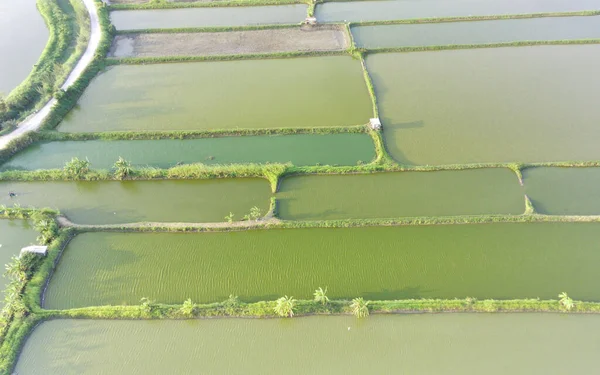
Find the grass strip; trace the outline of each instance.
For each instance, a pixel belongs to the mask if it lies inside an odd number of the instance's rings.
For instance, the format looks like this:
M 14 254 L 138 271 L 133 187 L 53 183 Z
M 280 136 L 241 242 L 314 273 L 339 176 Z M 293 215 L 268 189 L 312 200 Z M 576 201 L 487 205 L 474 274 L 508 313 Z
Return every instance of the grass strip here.
M 224 1 L 208 1 L 186 2 L 176 2 L 178 1 L 168 2 L 163 0 L 137 4 L 112 4 L 108 7 L 111 11 L 122 10 L 135 10 L 166 9 L 189 8 L 201 8 L 224 7 L 239 7 L 262 6 L 281 5 L 304 4 L 308 4 L 308 1 L 290 0 L 246 0 Z
M 248 31 L 278 29 L 282 29 L 299 28 L 300 24 L 275 24 L 271 25 L 257 25 L 235 26 L 198 27 L 184 28 L 158 28 L 117 30 L 114 35 L 143 34 L 154 34 L 158 33 L 162 34 L 177 33 L 200 33 L 223 32 Z

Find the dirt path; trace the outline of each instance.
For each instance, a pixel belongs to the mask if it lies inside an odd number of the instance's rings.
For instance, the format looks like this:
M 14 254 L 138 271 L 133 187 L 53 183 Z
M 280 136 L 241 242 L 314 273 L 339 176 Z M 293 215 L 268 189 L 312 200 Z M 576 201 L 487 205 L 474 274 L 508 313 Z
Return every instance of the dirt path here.
M 109 56 L 114 57 L 151 57 L 174 56 L 196 56 L 242 54 L 288 52 L 325 51 L 338 51 L 347 49 L 350 42 L 344 29 L 338 26 L 326 25 L 322 26 L 304 26 L 291 28 L 241 31 L 189 33 L 171 33 L 129 34 L 119 35 L 114 39 Z
M 101 30 L 97 11 L 94 0 L 82 0 L 88 10 L 90 17 L 91 31 L 88 45 L 84 53 L 61 87 L 64 91 L 73 85 L 92 61 L 97 50 L 101 39 Z M 28 132 L 38 130 L 44 120 L 50 113 L 53 107 L 56 103 L 56 99 L 53 98 L 44 105 L 45 106 L 21 123 L 13 132 L 0 137 L 0 149 L 5 148 L 8 143 Z

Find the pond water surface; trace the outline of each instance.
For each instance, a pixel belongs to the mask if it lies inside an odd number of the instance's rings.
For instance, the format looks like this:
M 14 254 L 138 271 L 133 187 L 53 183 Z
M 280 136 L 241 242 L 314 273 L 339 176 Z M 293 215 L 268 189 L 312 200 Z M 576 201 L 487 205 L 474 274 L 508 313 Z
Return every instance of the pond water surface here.
M 600 16 L 588 16 L 584 17 L 565 17 L 501 20 L 440 23 L 353 27 L 352 31 L 356 44 L 361 47 L 368 48 L 403 47 L 450 45 L 460 45 L 498 43 L 522 41 L 540 41 L 586 39 L 600 38 Z
M 313 291 L 319 287 L 328 287 L 328 296 L 333 299 L 363 297 L 373 300 L 416 298 L 494 298 L 501 299 L 539 297 L 545 299 L 555 298 L 564 289 L 577 300 L 600 300 L 597 265 L 600 261 L 600 225 L 595 223 L 563 224 L 505 224 L 315 229 L 279 229 L 216 233 L 187 234 L 151 233 L 87 233 L 79 235 L 68 245 L 49 284 L 45 299 L 46 308 L 59 309 L 98 305 L 138 304 L 142 296 L 164 303 L 181 303 L 188 298 L 198 302 L 224 301 L 231 293 L 246 301 L 272 300 L 284 295 L 291 295 L 299 299 L 311 299 Z
M 305 19 L 308 5 L 302 4 L 292 4 L 294 5 L 238 7 L 218 7 L 148 10 L 117 11 L 111 12 L 111 21 L 118 30 L 160 28 L 180 28 L 203 27 L 234 26 L 246 26 L 264 24 L 297 24 Z
M 600 160 L 600 151 L 595 140 L 600 139 L 600 108 L 594 100 L 600 96 L 600 45 L 571 46 L 548 46 L 383 54 L 369 55 L 367 64 L 375 84 L 387 148 L 394 158 L 404 164 L 441 164 L 487 162 L 516 162 L 590 160 Z
M 31 146 L 0 167 L 0 170 L 28 170 L 61 168 L 74 157 L 90 160 L 93 169 L 110 169 L 119 157 L 123 157 L 135 166 L 150 166 L 166 168 L 179 164 L 190 164 L 195 163 L 214 164 L 288 162 L 298 165 L 356 165 L 359 161 L 368 162 L 375 158 L 375 152 L 372 139 L 368 134 L 333 134 L 321 135 L 302 134 L 285 136 L 254 136 L 175 140 L 99 141 L 68 141 L 41 143 Z
M 403 172 L 354 175 L 324 175 L 302 176 L 283 178 L 278 201 L 278 212 L 281 219 L 308 220 L 359 218 L 385 218 L 415 216 L 440 216 L 490 214 L 522 214 L 524 210 L 524 196 L 515 173 L 508 169 L 476 169 L 460 171 L 419 172 Z
M 116 130 L 189 130 L 251 128 L 282 128 L 348 126 L 367 123 L 372 115 L 371 101 L 364 81 L 360 62 L 348 56 L 306 58 L 165 64 L 130 66 L 116 66 L 103 73 L 93 81 L 79 102 L 79 106 L 69 113 L 60 125 L 59 130 L 92 132 Z
M 61 320 L 47 321 L 38 326 L 26 343 L 17 364 L 16 373 L 23 375 L 38 374 L 42 368 L 44 374 L 147 374 L 186 373 L 236 374 L 249 373 L 272 374 L 388 374 L 393 367 L 395 373 L 422 374 L 480 375 L 482 367 L 489 375 L 586 373 L 596 366 L 600 343 L 596 333 L 600 326 L 600 317 L 595 315 L 521 314 L 427 314 L 413 315 L 372 316 L 362 321 L 348 316 L 281 319 L 219 319 L 184 321 L 125 321 Z
M 221 222 L 231 211 L 239 218 L 248 213 L 253 206 L 258 206 L 264 214 L 268 210 L 271 191 L 268 181 L 264 179 L 213 179 L 211 180 L 169 180 L 135 181 L 27 182 L 0 182 L 0 203 L 9 206 L 19 204 L 23 207 L 32 206 L 38 208 L 48 207 L 57 209 L 72 221 L 78 224 L 112 224 L 144 221 L 165 222 Z M 18 196 L 10 198 L 7 192 L 14 192 Z
M 39 13 L 36 7 L 36 0 L 0 0 L 0 57 L 0 93 L 7 95 L 27 77 L 40 57 L 48 39 L 49 34 L 43 18 Z

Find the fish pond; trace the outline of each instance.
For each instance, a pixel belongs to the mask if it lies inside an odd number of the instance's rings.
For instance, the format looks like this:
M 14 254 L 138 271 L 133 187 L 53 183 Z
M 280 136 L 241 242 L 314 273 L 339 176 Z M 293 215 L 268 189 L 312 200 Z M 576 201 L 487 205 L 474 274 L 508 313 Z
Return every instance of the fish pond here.
M 259 207 L 264 215 L 268 210 L 271 191 L 268 181 L 264 179 L 245 178 L 241 179 L 186 180 L 121 181 L 17 182 L 0 182 L 0 203 L 9 206 L 17 204 L 23 207 L 56 208 L 76 224 L 113 224 L 145 221 L 162 222 L 221 222 L 231 211 L 239 218 L 248 213 L 253 206 Z M 13 192 L 18 196 L 10 198 L 8 192 Z
M 595 104 L 595 98 L 600 96 L 600 45 L 570 45 L 566 46 L 547 46 L 404 53 L 376 54 L 367 57 L 367 66 L 373 78 L 384 128 L 384 136 L 387 149 L 396 160 L 404 164 L 442 164 L 488 162 L 518 162 L 588 160 L 600 160 L 600 149 L 595 141 L 600 138 L 600 107 Z
M 524 41 L 539 41 L 562 40 L 589 39 L 600 37 L 600 16 L 588 17 L 563 17 L 501 20 L 419 24 L 386 25 L 382 26 L 364 26 L 351 28 L 356 43 L 359 47 L 368 48 L 409 47 L 452 45 L 463 45 L 501 43 Z
M 61 168 L 74 157 L 89 160 L 93 168 L 107 169 L 112 167 L 116 160 L 121 156 L 137 167 L 150 166 L 166 168 L 179 164 L 201 163 L 206 164 L 259 163 L 291 163 L 299 166 L 320 164 L 325 165 L 355 165 L 360 162 L 369 162 L 376 157 L 372 138 L 366 134 L 299 134 L 297 135 L 228 137 L 196 139 L 135 140 L 103 141 L 99 140 L 85 141 L 63 141 L 40 143 L 31 146 L 0 167 L 0 170 L 29 170 Z
M 14 220 L 0 219 L 0 264 L 2 267 L 2 271 L 4 274 L 4 268 L 3 266 L 11 262 L 11 257 L 19 255 L 21 248 L 31 245 L 37 245 L 36 239 L 38 234 L 28 222 L 24 220 Z M 0 280 L 0 290 L 4 290 L 8 284 L 10 279 L 3 277 Z M 4 304 L 4 298 L 0 298 L 0 309 Z
M 316 15 L 319 22 L 350 22 L 373 21 L 384 21 L 406 19 L 483 16 L 496 15 L 561 12 L 569 12 L 589 10 L 598 10 L 600 6 L 596 0 L 537 0 L 533 1 L 511 0 L 455 0 L 451 1 L 443 0 L 389 0 L 385 1 L 354 1 L 340 2 L 336 1 L 317 4 Z
M 331 56 L 306 58 L 163 64 L 132 66 L 116 66 L 99 75 L 91 84 L 81 99 L 78 107 L 69 113 L 59 127 L 60 131 L 76 131 L 93 132 L 117 130 L 196 130 L 250 128 L 281 128 L 349 126 L 367 123 L 372 114 L 371 102 L 364 79 L 360 62 L 348 56 Z
M 543 223 L 537 224 L 505 224 L 311 229 L 280 229 L 192 234 L 154 233 L 86 233 L 76 236 L 68 245 L 49 284 L 44 301 L 45 308 L 60 309 L 99 305 L 136 305 L 143 296 L 163 303 L 181 303 L 189 297 L 196 302 L 224 301 L 232 293 L 244 301 L 272 300 L 283 295 L 291 295 L 299 299 L 311 299 L 313 291 L 319 287 L 328 287 L 328 297 L 335 299 L 362 297 L 373 300 L 416 298 L 462 298 L 466 297 L 507 299 L 537 297 L 549 300 L 565 289 L 575 298 L 583 300 L 600 300 L 597 265 L 600 260 L 600 225 L 593 223 L 561 224 Z
M 600 215 L 600 168 L 528 168 L 524 170 L 525 188 L 537 211 L 544 214 L 565 215 Z
M 294 4 L 290 5 L 241 7 L 213 7 L 176 9 L 117 11 L 111 12 L 111 22 L 119 30 L 170 28 L 188 28 L 201 27 L 246 26 L 265 24 L 298 24 L 306 18 L 307 4 Z
M 356 175 L 316 175 L 289 177 L 283 179 L 278 197 L 278 212 L 281 219 L 304 220 L 375 218 L 387 218 L 413 216 L 441 216 L 487 214 L 522 214 L 524 210 L 524 200 L 523 191 L 514 172 L 508 169 L 478 169 L 459 171 L 380 173 Z
M 109 374 L 192 373 L 233 374 L 250 373 L 273 374 L 323 374 L 388 373 L 392 367 L 396 373 L 425 374 L 477 375 L 484 367 L 486 374 L 504 375 L 510 373 L 545 374 L 585 373 L 596 366 L 600 342 L 595 334 L 600 327 L 600 317 L 592 315 L 524 314 L 418 314 L 408 315 L 373 316 L 363 321 L 347 316 L 328 317 L 318 316 L 290 319 L 217 319 L 182 321 L 55 320 L 41 323 L 27 340 L 16 366 L 16 373 L 24 375 L 40 373 L 41 368 L 44 374 Z
M 7 95 L 27 77 L 41 55 L 48 39 L 49 34 L 43 18 L 36 8 L 36 0 L 0 0 L 0 56 L 0 93 Z

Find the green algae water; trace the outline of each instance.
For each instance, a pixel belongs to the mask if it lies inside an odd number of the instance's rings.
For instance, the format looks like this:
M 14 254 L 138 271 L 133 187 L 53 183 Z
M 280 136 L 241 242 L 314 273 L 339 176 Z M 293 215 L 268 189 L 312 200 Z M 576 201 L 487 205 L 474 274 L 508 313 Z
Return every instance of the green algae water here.
M 0 203 L 9 206 L 16 204 L 26 207 L 32 206 L 38 208 L 48 207 L 57 209 L 72 221 L 78 224 L 113 224 L 145 221 L 158 222 L 217 222 L 224 221 L 224 217 L 231 211 L 239 218 L 248 213 L 253 206 L 258 206 L 264 214 L 268 210 L 271 191 L 268 181 L 264 179 L 243 179 L 185 180 L 126 181 L 36 182 L 0 182 Z M 18 195 L 12 198 L 8 196 L 8 192 L 13 192 Z
M 523 41 L 540 41 L 600 38 L 600 17 L 594 17 L 565 17 L 521 19 L 440 23 L 391 25 L 379 26 L 367 26 L 351 28 L 357 46 L 365 48 L 409 47 L 449 45 L 463 45 L 512 42 Z
M 364 80 L 360 63 L 348 56 L 331 56 L 307 58 L 232 61 L 124 66 L 116 66 L 103 73 L 94 80 L 79 102 L 79 107 L 70 112 L 59 127 L 60 131 L 83 131 L 92 132 L 116 130 L 193 130 L 217 129 L 346 126 L 367 123 L 372 114 L 371 103 Z
M 528 168 L 523 171 L 526 191 L 537 211 L 544 214 L 565 215 L 600 215 L 600 191 L 598 187 L 600 183 L 600 168 Z
M 593 99 L 600 96 L 600 87 L 592 77 L 597 76 L 600 63 L 600 46 L 596 45 L 578 46 L 551 46 L 385 54 L 367 56 L 367 66 L 373 78 L 383 124 L 386 147 L 394 158 L 403 164 L 441 164 L 487 162 L 521 162 L 583 160 L 596 160 L 600 158 L 600 149 L 594 141 L 600 137 L 600 109 Z
M 7 95 L 26 78 L 40 57 L 48 39 L 48 32 L 43 19 L 36 7 L 36 0 L 0 0 L 0 57 L 0 93 Z
M 306 18 L 307 4 L 294 4 L 293 5 L 271 6 L 231 7 L 217 7 L 174 9 L 148 10 L 118 11 L 111 12 L 111 21 L 118 30 L 165 28 L 219 27 L 226 26 L 247 26 L 265 24 L 298 24 Z
M 14 220 L 0 219 L 0 265 L 3 266 L 10 263 L 12 257 L 19 255 L 21 248 L 31 245 L 38 245 L 36 240 L 38 233 L 24 220 Z M 9 278 L 3 277 L 0 280 L 0 290 L 4 291 L 10 280 Z M 0 298 L 0 308 L 4 307 L 4 298 Z M 4 267 L 2 267 L 2 273 L 4 273 Z
M 16 371 L 19 375 L 46 374 L 189 374 L 193 373 L 226 374 L 378 374 L 396 373 L 403 374 L 448 374 L 452 375 L 481 374 L 483 367 L 486 374 L 550 374 L 587 373 L 597 366 L 597 355 L 600 345 L 596 332 L 600 327 L 600 317 L 595 315 L 523 314 L 424 314 L 408 315 L 373 316 L 362 321 L 347 316 L 283 319 L 218 319 L 183 321 L 54 320 L 41 323 L 28 339 L 18 360 Z
M 316 10 L 316 15 L 319 22 L 349 22 L 372 21 L 383 21 L 405 19 L 482 16 L 555 12 L 568 12 L 590 10 L 598 10 L 600 6 L 596 0 L 549 0 L 537 1 L 505 0 L 501 1 L 493 0 L 455 0 L 451 1 L 443 0 L 390 0 L 386 1 L 368 1 L 330 2 L 318 4 Z
M 0 170 L 28 170 L 61 168 L 74 157 L 89 160 L 94 169 L 110 169 L 119 157 L 123 157 L 137 167 L 148 166 L 167 168 L 180 164 L 204 163 L 211 164 L 290 162 L 296 165 L 356 165 L 359 161 L 368 162 L 374 159 L 375 151 L 371 137 L 366 134 L 301 134 L 285 136 L 252 136 L 175 140 L 167 139 L 163 140 L 83 141 L 65 141 L 34 144 L 0 167 Z
M 373 300 L 417 298 L 462 298 L 466 297 L 503 299 L 536 297 L 551 299 L 564 289 L 575 299 L 599 301 L 597 264 L 600 260 L 600 225 L 593 223 L 563 224 L 546 223 L 542 224 L 506 224 L 310 229 L 280 229 L 194 234 L 150 233 L 85 233 L 74 238 L 64 252 L 47 290 L 44 304 L 46 308 L 59 309 L 99 305 L 136 305 L 143 296 L 163 303 L 181 303 L 189 297 L 196 302 L 224 301 L 232 293 L 244 301 L 272 300 L 284 295 L 291 295 L 298 299 L 312 299 L 312 292 L 319 287 L 328 287 L 328 296 L 333 299 L 362 297 Z
M 278 200 L 278 212 L 281 219 L 302 220 L 377 218 L 385 218 L 413 216 L 440 216 L 486 214 L 521 214 L 524 210 L 523 190 L 519 185 L 516 175 L 510 169 L 476 169 L 460 171 L 379 173 L 359 175 L 319 175 L 290 177 L 283 179 Z

